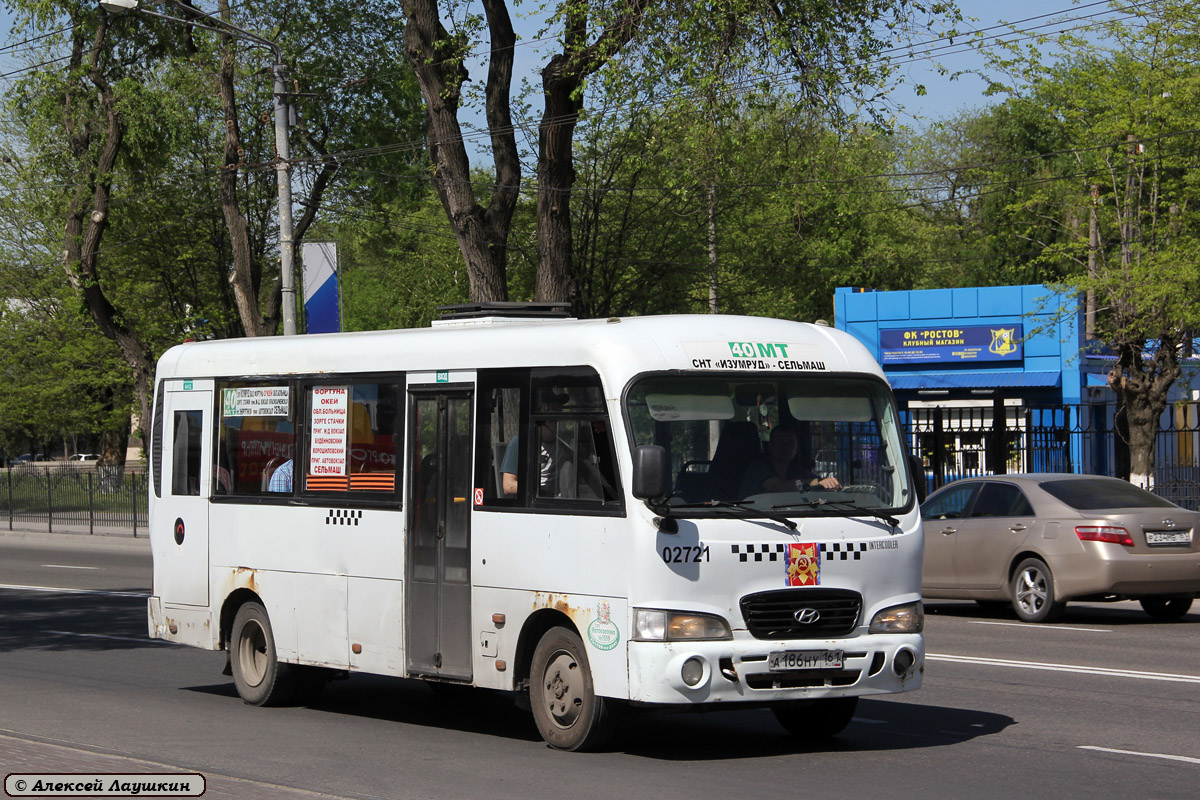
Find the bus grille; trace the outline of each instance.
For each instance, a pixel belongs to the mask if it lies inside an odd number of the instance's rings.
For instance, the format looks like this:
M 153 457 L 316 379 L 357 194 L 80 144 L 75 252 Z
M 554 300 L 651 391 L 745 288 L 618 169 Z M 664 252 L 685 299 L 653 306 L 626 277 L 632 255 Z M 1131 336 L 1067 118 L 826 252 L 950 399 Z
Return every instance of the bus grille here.
M 851 590 L 833 589 L 810 589 L 798 588 L 764 592 L 746 596 L 741 599 L 741 609 L 749 632 L 757 639 L 774 640 L 835 637 L 849 634 L 856 626 L 862 606 L 861 595 Z M 802 623 L 796 619 L 813 616 L 798 614 L 805 610 L 815 611 L 819 616 L 814 622 Z

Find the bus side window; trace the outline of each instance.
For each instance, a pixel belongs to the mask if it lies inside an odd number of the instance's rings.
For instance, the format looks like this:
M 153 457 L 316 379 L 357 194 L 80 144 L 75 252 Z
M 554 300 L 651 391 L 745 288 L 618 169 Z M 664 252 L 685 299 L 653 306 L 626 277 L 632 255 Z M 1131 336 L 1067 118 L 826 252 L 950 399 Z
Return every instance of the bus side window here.
M 476 486 L 484 490 L 485 504 L 513 505 L 523 502 L 522 484 L 524 475 L 521 440 L 521 433 L 527 426 L 528 414 L 527 399 L 528 373 L 524 371 L 499 370 L 480 372 L 478 397 Z
M 351 381 L 333 385 L 319 384 L 307 387 L 308 450 L 299 457 L 307 465 L 303 488 L 305 492 L 335 492 L 343 496 L 348 492 L 367 498 L 389 500 L 398 497 L 397 466 L 402 443 L 401 384 L 397 382 Z
M 200 483 L 202 432 L 203 417 L 201 411 L 188 410 L 174 412 L 173 428 L 172 479 L 172 495 L 195 496 L 200 495 Z
M 230 382 L 221 386 L 221 413 L 213 479 L 213 495 L 218 496 L 278 496 L 283 493 L 291 495 L 290 473 L 296 453 L 295 384 L 274 379 L 260 382 Z
M 599 377 L 593 369 L 583 367 L 535 370 L 532 374 L 532 394 L 531 427 L 536 433 L 538 450 L 526 457 L 536 460 L 538 483 L 536 494 L 538 504 L 567 504 L 584 508 L 602 505 L 620 505 L 620 494 L 606 402 Z

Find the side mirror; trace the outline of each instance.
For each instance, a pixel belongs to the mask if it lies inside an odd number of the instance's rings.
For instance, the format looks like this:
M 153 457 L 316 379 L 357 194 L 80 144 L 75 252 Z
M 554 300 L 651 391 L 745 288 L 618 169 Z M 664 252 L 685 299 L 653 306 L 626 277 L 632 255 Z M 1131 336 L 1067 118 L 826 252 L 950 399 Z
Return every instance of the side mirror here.
M 916 493 L 918 505 L 925 501 L 927 494 L 927 487 L 926 482 L 925 467 L 923 459 L 917 455 L 909 454 L 909 460 L 910 472 Z
M 632 494 L 638 499 L 647 500 L 664 497 L 669 493 L 669 468 L 666 450 L 661 445 L 644 445 L 634 448 L 633 455 Z

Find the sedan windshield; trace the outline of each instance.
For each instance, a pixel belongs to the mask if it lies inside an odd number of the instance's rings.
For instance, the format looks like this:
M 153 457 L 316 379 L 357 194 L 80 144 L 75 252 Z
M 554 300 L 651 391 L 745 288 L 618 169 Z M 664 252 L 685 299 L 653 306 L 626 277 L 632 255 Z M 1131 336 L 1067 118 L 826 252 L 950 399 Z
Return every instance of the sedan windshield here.
M 757 376 L 663 375 L 642 378 L 627 393 L 626 409 L 636 445 L 659 445 L 666 449 L 672 469 L 672 492 L 667 502 L 673 511 L 695 515 L 780 517 L 831 515 L 888 517 L 880 512 L 907 507 L 912 497 L 899 427 L 891 394 L 883 382 L 857 377 L 812 376 L 770 379 Z

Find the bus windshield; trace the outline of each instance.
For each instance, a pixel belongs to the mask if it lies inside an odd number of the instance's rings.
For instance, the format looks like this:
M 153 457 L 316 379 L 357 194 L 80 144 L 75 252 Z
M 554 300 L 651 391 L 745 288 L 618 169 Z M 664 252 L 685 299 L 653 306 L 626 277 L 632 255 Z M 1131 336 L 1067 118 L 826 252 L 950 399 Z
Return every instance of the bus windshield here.
M 626 411 L 635 446 L 653 444 L 665 447 L 672 470 L 672 490 L 667 504 L 682 515 L 730 515 L 733 510 L 745 516 L 869 516 L 906 507 L 912 499 L 898 419 L 891 394 L 882 382 L 861 377 L 806 375 L 802 378 L 671 374 L 648 376 L 637 381 L 626 395 Z

